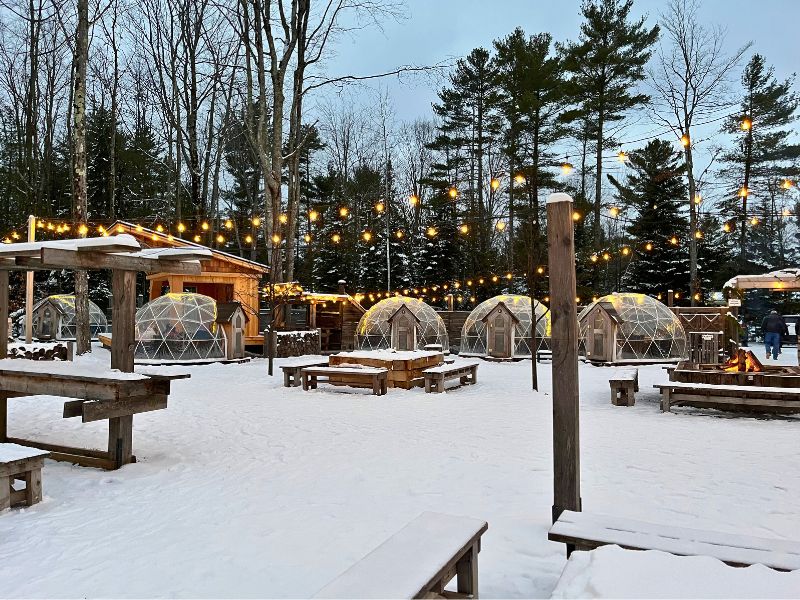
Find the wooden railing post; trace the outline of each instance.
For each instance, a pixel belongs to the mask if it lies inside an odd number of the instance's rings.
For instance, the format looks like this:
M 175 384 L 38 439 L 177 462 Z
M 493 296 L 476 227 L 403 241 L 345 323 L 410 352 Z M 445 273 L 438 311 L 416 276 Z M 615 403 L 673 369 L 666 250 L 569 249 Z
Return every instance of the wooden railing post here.
M 134 368 L 135 324 L 136 298 L 135 290 L 136 284 L 136 272 L 119 270 L 115 269 L 112 273 L 112 327 L 111 368 L 126 372 L 133 372 Z
M 553 413 L 554 501 L 552 508 L 552 518 L 554 523 L 564 510 L 581 511 L 580 488 L 579 413 L 578 354 L 578 334 L 574 240 L 573 201 L 569 195 L 562 193 L 550 194 L 547 203 L 547 228 L 550 292 L 550 307 L 552 323 L 552 391 Z

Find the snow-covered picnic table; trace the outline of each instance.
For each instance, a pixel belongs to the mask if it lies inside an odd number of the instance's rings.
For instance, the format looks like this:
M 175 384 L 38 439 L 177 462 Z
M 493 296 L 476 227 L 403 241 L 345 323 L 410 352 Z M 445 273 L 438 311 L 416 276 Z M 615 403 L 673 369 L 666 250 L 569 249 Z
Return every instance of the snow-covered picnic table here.
M 15 359 L 1 359 L 0 364 L 0 442 L 10 442 L 51 451 L 51 458 L 108 469 L 116 469 L 135 460 L 132 451 L 132 420 L 134 414 L 167 408 L 171 380 L 189 378 L 188 374 L 175 372 L 159 374 L 129 373 L 66 362 L 38 361 Z M 107 451 L 96 450 L 44 443 L 9 436 L 7 429 L 8 398 L 40 395 L 73 398 L 64 402 L 63 418 L 81 417 L 83 423 L 108 419 L 109 433 Z

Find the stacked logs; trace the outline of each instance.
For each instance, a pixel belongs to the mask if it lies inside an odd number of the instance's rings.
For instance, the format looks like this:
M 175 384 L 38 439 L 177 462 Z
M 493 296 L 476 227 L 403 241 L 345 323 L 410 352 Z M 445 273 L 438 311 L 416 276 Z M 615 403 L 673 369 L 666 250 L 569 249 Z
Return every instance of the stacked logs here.
M 276 356 L 280 358 L 319 354 L 320 350 L 320 334 L 318 330 L 312 331 L 304 331 L 278 332 Z
M 69 350 L 65 344 L 59 343 L 54 345 L 50 345 L 46 347 L 38 346 L 33 346 L 29 347 L 23 346 L 16 346 L 8 349 L 8 358 L 20 358 L 41 361 L 51 361 L 55 360 L 66 361 L 71 359 Z

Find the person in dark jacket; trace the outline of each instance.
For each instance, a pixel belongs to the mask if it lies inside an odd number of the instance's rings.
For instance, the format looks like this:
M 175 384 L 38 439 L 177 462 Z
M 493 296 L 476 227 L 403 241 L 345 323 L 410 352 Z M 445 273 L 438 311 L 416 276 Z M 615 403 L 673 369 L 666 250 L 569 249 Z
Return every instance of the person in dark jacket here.
M 789 334 L 788 328 L 784 319 L 776 310 L 772 310 L 762 321 L 762 329 L 764 336 L 767 360 L 772 353 L 773 360 L 777 360 L 781 347 L 781 337 Z

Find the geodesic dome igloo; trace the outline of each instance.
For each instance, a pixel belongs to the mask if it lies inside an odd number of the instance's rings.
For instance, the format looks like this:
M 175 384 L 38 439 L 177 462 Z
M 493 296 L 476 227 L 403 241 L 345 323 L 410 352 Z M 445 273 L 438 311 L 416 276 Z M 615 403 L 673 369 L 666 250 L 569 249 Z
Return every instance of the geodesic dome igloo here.
M 33 336 L 39 339 L 72 340 L 76 339 L 75 306 L 75 295 L 51 295 L 38 302 L 32 309 L 32 318 Z M 106 333 L 108 329 L 108 322 L 102 310 L 93 302 L 89 301 L 90 334 L 92 339 L 97 339 L 98 333 Z
M 177 362 L 210 361 L 226 358 L 226 339 L 222 327 L 216 322 L 217 309 L 215 300 L 205 295 L 193 293 L 168 293 L 147 303 L 137 310 L 135 321 L 135 331 L 136 343 L 134 357 L 137 362 Z
M 600 298 L 585 308 L 579 316 L 580 342 L 581 350 L 588 360 L 599 362 L 613 362 L 631 360 L 658 362 L 685 358 L 687 350 L 687 336 L 678 318 L 665 304 L 647 295 L 635 293 L 615 293 Z
M 449 344 L 447 331 L 444 322 L 434 309 L 420 299 L 396 296 L 382 300 L 371 307 L 360 319 L 356 329 L 355 348 L 359 350 L 378 350 L 382 349 L 411 350 L 423 349 L 428 344 L 439 344 L 445 352 L 449 352 Z
M 468 316 L 462 328 L 460 354 L 466 356 L 490 356 L 500 358 L 528 358 L 532 356 L 530 345 L 532 315 L 530 297 L 522 295 L 498 295 L 477 305 Z M 537 323 L 536 327 L 537 349 L 548 348 L 551 331 L 550 311 L 538 301 L 534 301 L 534 307 Z

